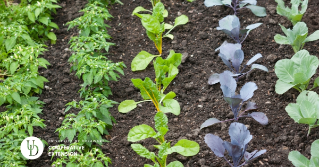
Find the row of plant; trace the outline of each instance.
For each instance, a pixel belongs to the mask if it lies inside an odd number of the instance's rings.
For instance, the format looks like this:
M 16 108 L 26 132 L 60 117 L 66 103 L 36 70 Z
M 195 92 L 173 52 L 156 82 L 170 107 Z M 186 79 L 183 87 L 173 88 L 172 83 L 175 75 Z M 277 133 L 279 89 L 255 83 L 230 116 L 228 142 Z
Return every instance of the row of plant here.
M 82 147 L 75 147 L 80 156 L 63 156 L 59 157 L 51 164 L 60 167 L 66 165 L 67 167 L 78 166 L 92 166 L 96 167 L 107 166 L 112 160 L 103 153 L 101 147 L 107 141 L 102 137 L 109 134 L 107 130 L 112 128 L 113 123 L 117 123 L 111 115 L 108 109 L 118 103 L 107 98 L 113 93 L 108 85 L 109 81 L 116 81 L 120 77 L 118 73 L 124 75 L 123 68 L 127 67 L 122 62 L 114 63 L 105 56 L 109 52 L 109 47 L 116 44 L 108 42 L 111 37 L 107 31 L 108 24 L 103 23 L 113 17 L 109 13 L 107 8 L 110 4 L 122 2 L 107 0 L 90 0 L 84 9 L 80 11 L 85 14 L 67 23 L 69 29 L 75 27 L 79 30 L 79 35 L 71 38 L 69 42 L 73 53 L 69 60 L 72 66 L 71 71 L 76 71 L 76 76 L 83 80 L 80 91 L 80 97 L 84 99 L 78 102 L 74 101 L 67 103 L 65 113 L 72 108 L 81 110 L 77 114 L 73 113 L 67 114 L 60 128 L 56 130 L 59 134 L 60 140 L 68 139 L 71 143 L 70 146 L 83 146 L 85 149 L 79 149 Z M 51 150 L 55 152 L 75 152 L 71 149 L 69 150 Z M 61 147 L 66 144 L 60 144 Z
M 56 13 L 56 9 L 61 7 L 55 4 L 57 0 L 44 0 L 40 1 L 34 0 L 21 0 L 21 4 L 15 4 L 10 1 L 0 1 L 0 8 L 0 81 L 0 105 L 6 105 L 6 111 L 0 113 L 0 158 L 1 166 L 26 166 L 27 160 L 21 153 L 20 148 L 21 143 L 25 138 L 33 135 L 34 126 L 45 127 L 44 120 L 38 116 L 41 112 L 44 103 L 34 96 L 41 93 L 44 86 L 44 82 L 48 82 L 48 80 L 40 75 L 38 69 L 40 67 L 47 68 L 47 65 L 50 65 L 48 61 L 39 57 L 46 49 L 45 41 L 50 40 L 54 44 L 56 40 L 56 36 L 51 30 L 60 28 L 52 21 L 51 13 Z
M 308 28 L 305 22 L 301 22 L 303 16 L 306 11 L 308 4 L 308 0 L 300 1 L 302 0 L 297 0 L 291 1 L 291 8 L 285 6 L 284 0 L 275 0 L 278 4 L 277 9 L 277 13 L 288 18 L 293 25 L 293 29 L 286 29 L 284 26 L 280 25 L 282 30 L 286 36 L 277 34 L 274 38 L 277 43 L 280 44 L 291 45 L 295 54 L 289 59 L 283 59 L 278 61 L 275 65 L 275 72 L 278 78 L 275 87 L 275 93 L 282 94 L 293 88 L 300 92 L 296 100 L 296 103 L 290 103 L 285 109 L 288 114 L 295 122 L 309 125 L 307 136 L 311 133 L 311 129 L 319 126 L 319 97 L 317 93 L 312 90 L 319 86 L 319 76 L 315 79 L 312 87 L 308 89 L 311 78 L 315 74 L 319 64 L 319 60 L 316 56 L 312 56 L 307 50 L 302 50 L 306 42 L 314 41 L 319 39 L 319 30 L 308 36 Z M 311 158 L 310 160 L 297 151 L 290 152 L 288 157 L 294 166 L 319 167 L 319 154 L 318 150 L 319 146 L 319 140 L 315 140 L 311 146 Z

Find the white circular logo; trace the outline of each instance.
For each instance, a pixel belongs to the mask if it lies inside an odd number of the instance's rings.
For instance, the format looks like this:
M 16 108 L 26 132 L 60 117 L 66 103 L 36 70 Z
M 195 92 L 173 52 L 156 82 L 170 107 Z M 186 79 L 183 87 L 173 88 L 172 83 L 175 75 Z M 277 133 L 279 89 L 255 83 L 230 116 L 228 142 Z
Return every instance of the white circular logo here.
M 36 159 L 42 155 L 44 149 L 44 145 L 40 139 L 36 137 L 28 137 L 22 141 L 21 146 L 21 152 L 24 157 L 28 159 Z

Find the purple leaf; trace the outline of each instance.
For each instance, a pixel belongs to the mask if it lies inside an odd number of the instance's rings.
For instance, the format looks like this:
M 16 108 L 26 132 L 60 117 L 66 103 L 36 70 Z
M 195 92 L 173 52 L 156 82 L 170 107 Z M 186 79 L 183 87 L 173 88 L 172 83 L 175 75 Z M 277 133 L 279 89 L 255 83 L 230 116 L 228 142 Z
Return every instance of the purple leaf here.
M 229 74 L 232 73 L 228 71 L 224 71 L 224 72 L 220 74 L 220 80 L 221 88 L 225 97 L 232 97 L 235 93 L 235 92 L 237 85 L 235 79 Z
M 219 76 L 219 74 L 217 73 L 215 73 L 211 75 L 208 80 L 208 84 L 211 85 L 218 83 L 220 81 Z
M 232 69 L 231 64 L 229 61 L 229 59 L 225 57 L 226 56 L 221 53 L 219 53 L 219 55 L 226 66 L 227 66 L 231 69 Z
M 205 136 L 205 142 L 208 146 L 214 153 L 216 156 L 220 157 L 224 157 L 225 148 L 224 148 L 223 144 L 223 140 L 217 136 L 216 136 L 212 134 L 208 134 L 206 135 Z
M 265 153 L 267 151 L 265 150 L 261 150 L 257 152 L 257 150 L 253 151 L 252 153 L 246 152 L 245 153 L 244 158 L 246 162 L 250 161 Z
M 256 103 L 252 102 L 249 101 L 247 104 L 245 111 L 253 110 L 257 109 L 257 107 Z
M 268 123 L 268 119 L 266 115 L 264 113 L 260 112 L 254 112 L 250 114 L 247 114 L 256 120 L 256 121 L 263 125 L 267 125 Z
M 240 93 L 241 97 L 243 100 L 244 101 L 248 100 L 249 99 L 253 96 L 255 90 L 258 88 L 256 84 L 252 82 L 249 82 L 247 83 L 241 88 Z
M 232 106 L 232 108 L 236 108 L 238 105 L 239 107 L 239 105 L 242 101 L 242 99 L 240 98 L 234 98 L 228 97 L 224 97 L 224 99 L 228 104 Z
M 256 69 L 258 69 L 268 72 L 268 68 L 262 65 L 258 64 L 254 64 L 251 66 L 251 70 Z
M 201 125 L 200 129 L 202 129 L 210 126 L 217 123 L 218 123 L 222 122 L 215 118 L 211 118 L 207 120 Z
M 242 157 L 243 151 L 241 147 L 237 145 L 235 145 L 226 141 L 223 144 L 224 148 L 228 151 L 229 156 L 231 156 L 235 167 L 236 166 L 239 164 L 239 163 Z
M 232 61 L 232 64 L 236 71 L 236 73 L 237 73 L 241 72 L 239 70 L 239 68 L 241 64 L 244 59 L 244 52 L 242 50 L 239 50 L 235 51 L 235 53 L 231 61 Z
M 231 138 L 231 142 L 233 145 L 237 145 L 241 147 L 241 148 L 245 148 L 245 147 L 252 138 L 252 136 L 249 131 L 245 125 L 240 123 L 235 122 L 231 124 L 229 130 L 229 134 Z
M 252 63 L 256 61 L 258 59 L 262 57 L 263 56 L 259 53 L 257 54 L 250 59 L 246 64 L 248 66 Z

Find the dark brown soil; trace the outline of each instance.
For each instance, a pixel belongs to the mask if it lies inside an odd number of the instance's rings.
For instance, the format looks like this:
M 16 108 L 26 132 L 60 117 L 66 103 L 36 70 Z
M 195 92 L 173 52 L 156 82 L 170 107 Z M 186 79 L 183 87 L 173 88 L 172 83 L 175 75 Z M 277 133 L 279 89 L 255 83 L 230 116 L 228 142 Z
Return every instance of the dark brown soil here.
M 199 154 L 189 158 L 174 154 L 170 156 L 169 161 L 180 160 L 185 166 L 194 167 L 213 167 L 228 166 L 223 159 L 215 156 L 205 143 L 203 139 L 206 133 L 212 133 L 219 136 L 225 140 L 229 140 L 228 130 L 230 122 L 224 125 L 218 125 L 199 131 L 200 125 L 209 118 L 214 117 L 223 120 L 232 117 L 229 106 L 222 98 L 222 93 L 219 83 L 210 87 L 207 83 L 208 77 L 214 72 L 220 73 L 227 69 L 214 50 L 225 41 L 234 42 L 222 32 L 215 29 L 220 19 L 232 13 L 230 9 L 223 7 L 205 7 L 202 0 L 198 0 L 192 3 L 180 0 L 162 0 L 169 12 L 166 22 L 173 22 L 179 13 L 187 15 L 190 21 L 187 25 L 176 28 L 172 33 L 175 37 L 173 41 L 165 39 L 163 43 L 163 54 L 165 58 L 171 49 L 179 53 L 186 53 L 190 56 L 179 68 L 180 72 L 167 91 L 173 90 L 177 95 L 177 99 L 180 103 L 182 110 L 179 116 L 168 114 L 170 131 L 165 137 L 174 144 L 180 139 L 185 138 L 198 142 L 201 148 Z M 260 21 L 263 25 L 252 31 L 243 44 L 243 50 L 246 56 L 245 61 L 258 53 L 263 54 L 263 59 L 256 62 L 268 66 L 270 73 L 255 71 L 246 79 L 239 81 L 238 87 L 243 86 L 245 82 L 252 81 L 258 85 L 258 89 L 252 99 L 259 107 L 258 111 L 266 113 L 269 119 L 269 125 L 263 126 L 249 118 L 239 120 L 248 126 L 253 138 L 249 145 L 248 151 L 267 149 L 266 153 L 252 162 L 249 166 L 276 166 L 280 167 L 293 166 L 288 159 L 288 153 L 293 150 L 297 150 L 309 158 L 311 142 L 319 138 L 318 128 L 313 130 L 307 139 L 307 126 L 295 123 L 286 113 L 285 108 L 289 103 L 294 102 L 299 93 L 293 89 L 282 95 L 276 94 L 274 90 L 277 78 L 274 72 L 274 65 L 279 59 L 289 58 L 294 54 L 291 47 L 287 45 L 279 45 L 275 43 L 274 36 L 278 33 L 283 34 L 278 23 L 291 28 L 291 23 L 285 18 L 276 14 L 276 3 L 272 0 L 259 0 L 258 5 L 267 7 L 267 17 L 261 18 L 256 17 L 248 10 L 243 10 L 238 14 L 243 27 Z M 76 29 L 66 31 L 65 23 L 79 16 L 78 12 L 86 2 L 67 0 L 62 0 L 60 5 L 64 7 L 58 10 L 55 20 L 61 29 L 57 33 L 57 44 L 48 47 L 49 51 L 44 56 L 52 65 L 46 70 L 42 68 L 41 72 L 50 82 L 46 84 L 49 88 L 40 95 L 40 99 L 47 103 L 44 108 L 42 117 L 47 125 L 45 129 L 36 128 L 34 136 L 48 140 L 58 140 L 58 133 L 54 132 L 63 122 L 65 104 L 73 100 L 80 100 L 77 92 L 80 88 L 81 80 L 77 79 L 74 75 L 69 73 L 69 64 L 67 60 L 71 53 L 65 50 L 68 46 L 68 42 L 71 36 L 77 35 Z M 117 46 L 111 48 L 108 57 L 115 62 L 122 61 L 129 67 L 125 70 L 125 76 L 118 82 L 110 84 L 114 95 L 109 98 L 118 102 L 128 99 L 141 100 L 139 92 L 131 83 L 130 78 L 143 78 L 147 77 L 154 78 L 154 71 L 151 65 L 144 71 L 131 73 L 130 64 L 135 55 L 142 50 L 157 54 L 154 44 L 148 39 L 139 19 L 130 15 L 136 6 L 142 6 L 148 9 L 152 6 L 147 0 L 137 2 L 135 1 L 122 0 L 123 6 L 118 4 L 111 7 L 110 12 L 114 17 L 109 23 L 110 27 L 109 32 Z M 142 106 L 127 114 L 120 114 L 115 106 L 111 111 L 117 122 L 110 132 L 111 142 L 103 146 L 103 152 L 112 159 L 112 167 L 140 167 L 151 161 L 137 155 L 130 147 L 131 143 L 127 141 L 127 134 L 132 127 L 142 124 L 154 125 L 155 107 L 150 103 L 142 103 Z M 317 17 L 319 13 L 317 9 L 319 2 L 312 0 L 308 5 L 308 9 L 303 19 L 309 29 L 309 35 L 319 28 Z M 28 166 L 49 166 L 52 162 L 45 149 L 44 154 L 38 159 L 34 161 L 29 161 Z M 319 41 L 306 43 L 305 47 L 311 54 L 316 55 Z M 153 151 L 152 145 L 156 142 L 152 140 L 144 140 L 142 144 Z M 49 145 L 55 145 L 57 142 L 49 142 Z

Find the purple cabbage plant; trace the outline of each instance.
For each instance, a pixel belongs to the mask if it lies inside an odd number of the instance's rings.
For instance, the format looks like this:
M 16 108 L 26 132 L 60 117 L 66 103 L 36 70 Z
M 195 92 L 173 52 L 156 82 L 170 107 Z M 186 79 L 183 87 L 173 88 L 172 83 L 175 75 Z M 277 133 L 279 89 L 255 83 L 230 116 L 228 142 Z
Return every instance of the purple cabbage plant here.
M 256 150 L 250 153 L 246 151 L 247 149 L 248 144 L 252 138 L 252 136 L 249 131 L 245 125 L 237 122 L 235 122 L 230 125 L 229 132 L 229 134 L 232 142 L 224 141 L 220 138 L 219 137 L 212 134 L 207 134 L 205 137 L 205 142 L 208 146 L 214 153 L 215 155 L 219 157 L 223 157 L 226 161 L 231 167 L 240 167 L 245 165 L 252 161 L 252 160 L 265 153 L 266 151 L 267 150 L 262 150 L 258 151 Z M 225 157 L 225 150 L 227 150 L 229 156 L 232 157 L 233 164 L 231 164 L 229 160 Z M 244 161 L 241 165 L 240 163 L 243 157 Z
M 223 121 L 221 121 L 215 118 L 211 118 L 207 120 L 201 125 L 200 129 L 210 126 L 214 124 L 219 123 L 230 121 L 238 121 L 239 118 L 244 117 L 250 117 L 254 119 L 258 122 L 263 125 L 267 125 L 268 123 L 268 119 L 266 115 L 264 113 L 260 112 L 253 112 L 246 115 L 243 114 L 247 111 L 254 110 L 258 109 L 257 108 L 256 103 L 252 102 L 248 102 L 245 109 L 241 112 L 241 108 L 242 108 L 244 102 L 250 99 L 253 95 L 255 90 L 257 90 L 257 86 L 255 83 L 251 82 L 246 83 L 240 90 L 240 94 L 236 94 L 235 92 L 237 85 L 235 79 L 230 75 L 234 74 L 229 71 L 224 71 L 224 72 L 220 74 L 220 82 L 222 91 L 224 96 L 224 100 L 229 104 L 234 115 L 234 118 Z
M 234 15 L 228 15 L 220 20 L 219 23 L 219 27 L 215 28 L 218 30 L 221 30 L 238 43 L 240 43 L 241 44 L 247 37 L 250 31 L 260 26 L 263 23 L 258 23 L 252 24 L 246 27 L 245 29 L 241 30 L 240 29 L 240 22 L 238 17 Z
M 215 50 L 216 51 L 220 50 L 219 56 L 222 60 L 229 68 L 231 72 L 230 75 L 236 78 L 237 81 L 242 77 L 249 73 L 250 72 L 254 69 L 259 69 L 268 72 L 268 68 L 264 66 L 259 64 L 252 64 L 254 62 L 258 59 L 262 57 L 263 56 L 259 53 L 254 56 L 241 68 L 240 67 L 244 59 L 244 54 L 242 50 L 241 49 L 241 44 L 236 44 L 228 43 L 226 40 L 220 47 Z M 218 83 L 220 80 L 220 74 L 216 73 L 215 73 L 210 76 L 208 80 L 208 84 L 211 85 Z M 247 66 L 250 66 L 251 64 L 251 69 L 247 72 L 243 72 Z

